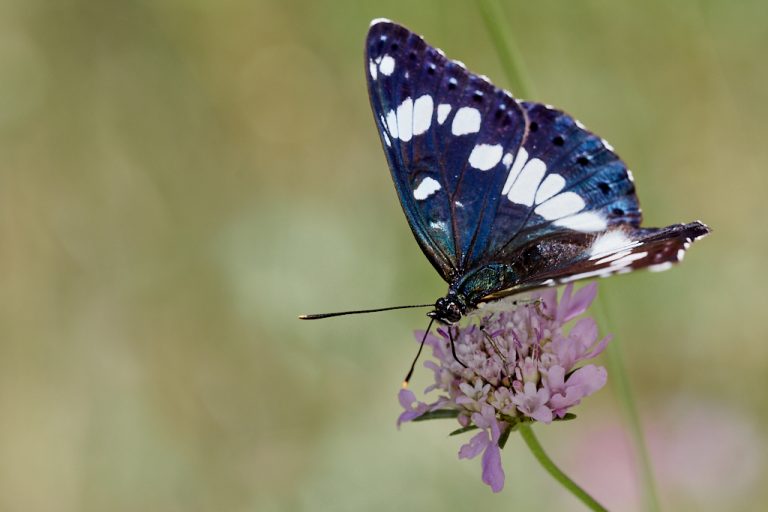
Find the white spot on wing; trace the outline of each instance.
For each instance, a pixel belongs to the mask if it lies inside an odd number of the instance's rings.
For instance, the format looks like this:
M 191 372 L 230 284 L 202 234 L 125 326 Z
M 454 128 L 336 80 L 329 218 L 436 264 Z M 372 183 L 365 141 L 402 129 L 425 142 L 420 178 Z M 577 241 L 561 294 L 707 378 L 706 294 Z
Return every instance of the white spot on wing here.
M 375 81 L 377 78 L 377 66 L 376 62 L 372 59 L 370 59 L 369 62 L 369 72 L 371 76 L 371 78 Z
M 386 125 L 390 135 L 392 138 L 397 139 L 399 135 L 398 130 L 397 119 L 397 115 L 394 110 L 390 110 L 387 114 L 386 119 Z
M 626 233 L 620 229 L 616 229 L 602 234 L 595 239 L 590 248 L 590 259 L 595 259 L 609 253 L 613 253 L 620 250 L 628 249 L 642 244 L 638 241 L 633 241 L 627 237 Z
M 533 205 L 535 195 L 540 183 L 546 172 L 546 165 L 541 159 L 534 158 L 527 162 L 520 172 L 520 174 L 511 187 L 507 196 L 510 201 L 528 206 Z
M 389 147 L 393 146 L 392 145 L 389 137 L 385 131 L 382 131 L 382 134 L 385 141 L 385 144 Z
M 590 232 L 603 231 L 607 226 L 605 218 L 600 214 L 596 212 L 585 212 L 560 219 L 554 222 L 554 225 L 582 232 Z
M 450 112 L 452 108 L 450 104 L 439 104 L 437 110 L 437 120 L 440 125 L 442 125 Z
M 448 232 L 448 228 L 446 223 L 443 221 L 431 221 L 430 224 L 430 228 L 442 231 L 446 233 Z
M 386 18 L 377 18 L 372 20 L 369 26 L 371 27 L 377 24 L 382 23 L 393 23 L 392 21 Z
M 577 193 L 571 192 L 563 192 L 548 200 L 539 205 L 534 211 L 547 220 L 553 220 L 572 215 L 582 210 L 585 206 L 585 202 Z
M 431 96 L 427 94 L 420 96 L 414 103 L 413 112 L 413 135 L 416 136 L 424 133 L 430 128 L 433 111 L 433 100 Z
M 480 112 L 476 109 L 471 107 L 463 107 L 457 110 L 452 123 L 452 131 L 453 135 L 458 136 L 478 132 L 480 128 L 481 120 Z
M 673 263 L 670 261 L 666 261 L 668 262 L 665 262 L 649 266 L 649 267 L 646 268 L 651 272 L 659 272 L 667 270 L 673 267 Z
M 613 152 L 614 151 L 614 147 L 606 140 L 605 139 L 601 139 L 601 141 L 606 149 Z
M 405 99 L 397 109 L 397 123 L 399 135 L 399 139 L 406 142 L 411 140 L 413 132 L 412 133 L 413 123 L 413 101 L 410 97 Z
M 599 259 L 595 261 L 595 265 L 606 263 L 616 260 L 620 259 L 632 253 L 631 249 L 623 250 L 615 253 L 611 253 L 606 256 Z
M 611 263 L 611 267 L 616 269 L 630 265 L 634 261 L 642 259 L 647 256 L 648 252 L 644 251 L 643 252 L 633 253 L 616 260 Z
M 503 158 L 502 161 L 503 164 L 508 170 L 511 165 L 513 161 L 513 155 L 510 153 L 506 153 Z
M 384 75 L 388 76 L 392 74 L 395 68 L 395 60 L 391 56 L 387 54 L 382 57 L 379 66 L 379 71 Z
M 504 186 L 502 190 L 502 195 L 507 195 L 512 187 L 528 158 L 528 152 L 521 146 L 515 159 Z
M 436 192 L 441 189 L 440 183 L 436 180 L 430 177 L 425 177 L 413 191 L 413 195 L 416 200 L 423 200 L 427 198 Z
M 555 195 L 563 189 L 566 183 L 564 178 L 558 174 L 548 174 L 540 185 L 535 197 L 535 203 L 539 204 Z
M 683 249 L 679 249 L 677 253 L 677 259 L 678 261 L 682 261 L 684 258 L 685 254 L 685 250 Z
M 559 279 L 559 283 L 564 284 L 570 282 L 593 277 L 605 277 L 613 273 L 613 270 L 609 267 L 596 270 L 586 272 L 569 276 Z
M 482 171 L 486 171 L 491 169 L 497 165 L 501 159 L 503 153 L 503 149 L 501 145 L 478 144 L 473 149 L 469 157 L 469 162 L 471 166 Z

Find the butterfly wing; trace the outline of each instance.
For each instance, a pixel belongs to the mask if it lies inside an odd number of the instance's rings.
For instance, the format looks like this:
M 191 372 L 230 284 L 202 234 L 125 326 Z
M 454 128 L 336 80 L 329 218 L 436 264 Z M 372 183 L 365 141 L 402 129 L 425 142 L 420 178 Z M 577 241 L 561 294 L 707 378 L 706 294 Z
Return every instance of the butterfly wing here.
M 642 218 L 631 175 L 626 166 L 607 143 L 587 130 L 569 115 L 545 105 L 523 102 L 528 128 L 525 138 L 511 165 L 504 185 L 500 193 L 503 197 L 494 217 L 491 237 L 479 258 L 472 262 L 475 266 L 491 262 L 512 261 L 521 250 L 534 241 L 560 234 L 570 236 L 571 232 L 582 233 L 598 233 L 618 224 L 634 228 L 639 226 Z
M 626 225 L 618 225 L 597 234 L 574 232 L 540 239 L 518 254 L 513 265 L 515 272 L 527 277 L 505 288 L 488 293 L 483 289 L 478 295 L 480 301 L 491 300 L 537 288 L 557 285 L 579 280 L 625 273 L 644 268 L 653 271 L 662 271 L 683 260 L 686 251 L 692 242 L 708 234 L 710 229 L 699 221 L 693 223 L 672 225 L 662 228 L 636 228 Z M 465 293 L 472 295 L 473 290 L 467 289 Z
M 528 127 L 521 146 L 513 161 L 501 192 L 503 198 L 496 211 L 488 243 L 477 260 L 472 262 L 473 269 L 503 264 L 508 271 L 496 279 L 469 279 L 461 285 L 464 295 L 480 300 L 507 295 L 543 286 L 551 286 L 576 280 L 628 272 L 638 269 L 664 270 L 681 261 L 691 242 L 709 233 L 709 228 L 700 222 L 657 228 L 640 228 L 642 217 L 631 173 L 606 141 L 587 130 L 569 115 L 545 105 L 523 101 Z
M 543 104 L 517 101 L 507 92 L 493 86 L 486 78 L 468 72 L 462 64 L 448 59 L 419 36 L 392 22 L 382 20 L 373 22 L 366 43 L 368 89 L 374 115 L 402 207 L 421 248 L 446 281 L 470 298 L 492 297 L 572 280 L 648 267 L 661 269 L 678 260 L 691 241 L 709 232 L 702 223 L 645 229 L 639 227 L 642 219 L 631 173 L 606 141 L 591 133 L 569 115 Z M 613 243 L 613 253 L 601 254 Z
M 506 92 L 494 87 L 488 80 L 466 71 L 462 64 L 446 59 L 441 52 L 425 43 L 421 37 L 387 20 L 372 23 L 366 43 L 366 64 L 369 95 L 375 119 L 400 201 L 412 230 L 423 251 L 444 279 L 450 282 L 462 275 L 484 246 L 493 226 L 493 215 L 502 198 L 499 193 L 507 176 L 507 163 L 522 142 L 526 125 L 524 108 Z

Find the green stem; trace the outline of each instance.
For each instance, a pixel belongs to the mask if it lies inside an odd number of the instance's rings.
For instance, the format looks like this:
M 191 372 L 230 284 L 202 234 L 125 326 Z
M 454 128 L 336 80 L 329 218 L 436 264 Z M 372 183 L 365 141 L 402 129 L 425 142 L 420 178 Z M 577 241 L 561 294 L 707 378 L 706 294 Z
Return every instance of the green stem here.
M 638 413 L 621 353 L 621 346 L 615 339 L 607 349 L 607 365 L 615 383 L 614 387 L 622 407 L 636 453 L 637 469 L 641 477 L 646 509 L 652 512 L 660 512 L 660 506 L 651 463 L 646 446 Z M 498 54 L 504 71 L 516 94 L 523 97 L 533 98 L 533 91 L 509 31 L 504 22 L 504 13 L 498 0 L 478 0 L 478 8 Z M 601 326 L 604 332 L 610 332 L 604 303 L 599 295 L 597 303 L 598 316 L 602 316 Z
M 609 345 L 606 351 L 606 364 L 608 368 L 608 373 L 613 376 L 613 388 L 621 405 L 630 433 L 636 457 L 637 470 L 641 478 L 646 510 L 653 512 L 660 512 L 661 508 L 656 488 L 652 465 L 645 441 L 640 418 L 634 399 L 623 357 L 622 346 L 618 339 L 614 339 Z M 603 332 L 610 332 L 609 317 L 603 294 L 598 296 L 596 304 L 596 312 Z
M 591 510 L 606 512 L 608 510 L 599 503 L 558 468 L 546 453 L 536 437 L 529 423 L 519 423 L 519 430 L 527 446 L 538 461 L 551 476 L 583 503 Z
M 532 98 L 534 93 L 533 88 L 529 81 L 518 52 L 513 40 L 510 35 L 509 29 L 504 22 L 505 16 L 500 4 L 495 0 L 478 0 L 478 8 L 497 52 L 505 75 L 512 88 L 513 96 L 520 98 Z

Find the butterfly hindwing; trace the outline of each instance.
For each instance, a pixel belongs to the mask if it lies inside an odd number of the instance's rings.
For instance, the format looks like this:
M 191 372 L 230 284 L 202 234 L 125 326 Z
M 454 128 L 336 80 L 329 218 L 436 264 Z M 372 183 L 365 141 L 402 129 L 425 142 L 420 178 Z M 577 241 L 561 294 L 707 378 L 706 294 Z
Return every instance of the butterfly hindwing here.
M 575 233 L 540 239 L 516 255 L 514 264 L 515 272 L 526 275 L 526 279 L 505 288 L 486 294 L 483 299 L 488 300 L 518 293 L 526 290 L 597 277 L 605 277 L 644 268 L 654 271 L 662 271 L 681 261 L 692 242 L 708 234 L 709 228 L 698 221 L 687 224 L 678 224 L 660 228 L 635 228 L 628 225 L 619 225 L 597 234 Z M 476 293 L 483 296 L 483 290 L 465 290 L 469 294 Z
M 625 165 L 607 144 L 565 113 L 541 104 L 524 102 L 528 123 L 528 131 L 522 146 L 511 165 L 507 179 L 501 193 L 503 197 L 494 222 L 494 234 L 484 254 L 484 262 L 507 261 L 521 248 L 538 239 L 559 233 L 578 232 L 588 233 L 600 232 L 613 225 L 624 224 L 635 227 L 641 223 L 641 213 L 630 174 Z

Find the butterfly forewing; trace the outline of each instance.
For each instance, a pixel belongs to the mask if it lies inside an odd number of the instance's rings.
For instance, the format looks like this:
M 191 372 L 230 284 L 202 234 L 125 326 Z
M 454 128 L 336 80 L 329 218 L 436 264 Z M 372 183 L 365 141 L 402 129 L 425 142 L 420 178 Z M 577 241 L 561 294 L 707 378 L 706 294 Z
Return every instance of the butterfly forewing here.
M 501 199 L 499 192 L 507 175 L 506 163 L 522 142 L 526 126 L 524 110 L 511 96 L 490 84 L 487 80 L 466 71 L 462 64 L 450 61 L 416 35 L 397 25 L 380 21 L 372 26 L 368 36 L 366 57 L 369 92 L 373 111 L 400 200 L 412 229 L 423 250 L 444 278 L 450 281 L 467 269 L 483 252 L 493 225 L 494 214 Z

